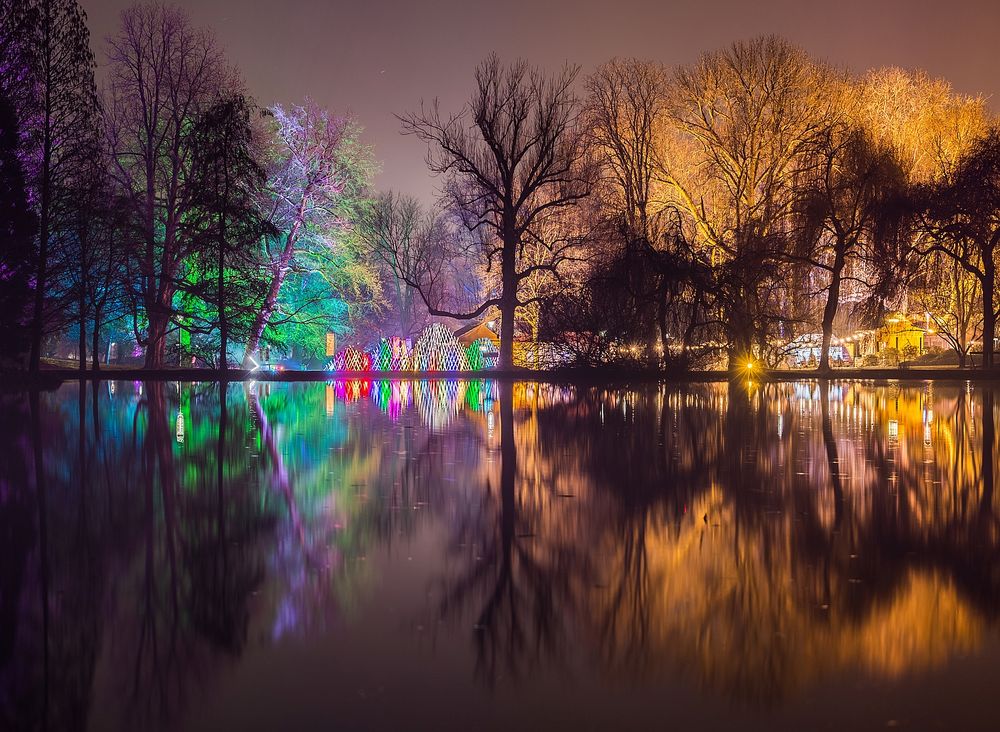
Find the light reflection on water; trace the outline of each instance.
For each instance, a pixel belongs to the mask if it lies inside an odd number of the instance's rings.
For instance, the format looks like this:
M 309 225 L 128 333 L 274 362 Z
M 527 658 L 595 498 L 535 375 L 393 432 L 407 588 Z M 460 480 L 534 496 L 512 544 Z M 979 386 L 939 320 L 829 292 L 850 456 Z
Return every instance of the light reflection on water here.
M 3 446 L 0 455 L 0 728 L 252 728 L 555 727 L 560 723 L 618 728 L 662 723 L 665 714 L 681 726 L 800 728 L 823 718 L 838 726 L 936 723 L 991 728 L 994 707 L 988 684 L 1000 668 L 998 641 L 1000 515 L 994 501 L 996 396 L 991 389 L 962 382 L 876 385 L 861 382 L 599 388 L 470 380 L 338 381 L 322 384 L 199 384 L 111 382 L 0 399 Z

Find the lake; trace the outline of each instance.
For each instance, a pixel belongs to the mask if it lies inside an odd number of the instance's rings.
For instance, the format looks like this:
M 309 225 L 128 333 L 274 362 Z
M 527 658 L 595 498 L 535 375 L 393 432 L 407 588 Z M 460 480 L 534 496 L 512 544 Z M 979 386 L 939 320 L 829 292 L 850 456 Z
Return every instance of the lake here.
M 726 384 L 599 387 L 469 380 L 241 384 L 130 382 L 67 383 L 56 391 L 0 397 L 0 729 L 356 730 L 699 729 L 996 729 L 1000 647 L 1000 508 L 995 497 L 997 395 L 992 386 L 969 382 Z

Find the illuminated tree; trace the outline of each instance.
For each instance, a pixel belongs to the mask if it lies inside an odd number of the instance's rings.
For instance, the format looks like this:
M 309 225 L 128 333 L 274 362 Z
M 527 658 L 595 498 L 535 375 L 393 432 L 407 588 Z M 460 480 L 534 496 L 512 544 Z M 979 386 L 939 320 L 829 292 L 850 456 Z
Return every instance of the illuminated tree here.
M 373 299 L 379 288 L 375 270 L 361 255 L 361 247 L 352 230 L 375 168 L 371 149 L 360 141 L 361 128 L 351 116 L 336 116 L 308 100 L 301 106 L 273 107 L 274 130 L 267 186 L 272 208 L 270 220 L 279 233 L 265 241 L 265 256 L 269 262 L 269 288 L 248 335 L 243 366 L 247 368 L 268 326 L 291 324 L 317 331 L 309 342 L 321 340 L 337 313 L 325 309 L 330 302 L 345 296 L 359 301 Z M 282 290 L 286 279 L 296 279 L 295 295 L 282 299 Z
M 925 266 L 928 271 L 933 273 L 931 281 L 921 283 L 912 296 L 913 301 L 926 313 L 932 327 L 955 351 L 961 368 L 965 367 L 974 342 L 981 338 L 983 318 L 980 280 L 964 268 L 952 257 L 936 254 L 926 258 L 931 263 Z
M 164 364 L 167 334 L 177 313 L 175 299 L 184 270 L 199 244 L 198 230 L 188 224 L 198 213 L 197 191 L 191 187 L 195 124 L 223 91 L 238 86 L 211 33 L 193 27 L 183 10 L 155 5 L 139 5 L 123 11 L 120 33 L 108 41 L 109 78 L 106 92 L 105 125 L 114 162 L 112 173 L 123 196 L 131 205 L 140 235 L 129 264 L 137 299 L 144 311 L 133 316 L 137 338 L 146 348 L 145 366 L 153 368 Z M 146 327 L 141 328 L 140 317 L 145 317 Z
M 696 65 L 679 69 L 674 80 L 671 119 L 677 134 L 667 141 L 665 181 L 671 188 L 671 196 L 683 211 L 695 245 L 712 266 L 719 325 L 726 337 L 730 366 L 754 352 L 763 357 L 788 304 L 782 290 L 787 288 L 778 262 L 786 246 L 787 223 L 792 210 L 795 184 L 819 132 L 825 128 L 828 102 L 821 97 L 820 71 L 803 51 L 776 37 L 765 37 L 705 55 Z
M 949 170 L 977 139 L 987 131 L 989 115 L 983 97 L 957 95 L 947 81 L 932 78 L 920 71 L 911 72 L 896 68 L 885 68 L 870 72 L 855 82 L 854 101 L 849 107 L 849 113 L 855 123 L 861 126 L 877 147 L 890 149 L 910 181 L 921 184 L 933 181 Z
M 567 67 L 550 79 L 521 60 L 505 67 L 493 54 L 476 69 L 476 89 L 465 112 L 444 117 L 437 105 L 402 118 L 404 133 L 415 135 L 430 146 L 429 163 L 432 172 L 445 176 L 447 197 L 467 228 L 476 234 L 480 255 L 487 269 L 499 266 L 501 289 L 484 297 L 478 307 L 459 312 L 440 302 L 433 278 L 425 276 L 409 283 L 416 287 L 431 314 L 466 319 L 477 317 L 497 306 L 501 313 L 500 368 L 512 367 L 514 332 L 521 282 L 542 270 L 557 271 L 572 250 L 558 245 L 549 261 L 520 268 L 517 263 L 524 246 L 533 241 L 545 244 L 538 231 L 547 218 L 585 198 L 593 186 L 578 129 L 579 106 L 572 90 L 579 69 Z

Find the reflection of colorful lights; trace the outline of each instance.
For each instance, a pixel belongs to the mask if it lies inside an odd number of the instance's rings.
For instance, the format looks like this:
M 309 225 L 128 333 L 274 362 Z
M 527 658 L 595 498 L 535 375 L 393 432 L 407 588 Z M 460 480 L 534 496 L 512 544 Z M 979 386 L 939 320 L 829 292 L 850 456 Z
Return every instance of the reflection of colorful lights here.
M 388 414 L 393 421 L 398 419 L 403 410 L 412 406 L 412 392 L 410 383 L 405 381 L 380 380 L 375 382 L 371 391 L 371 397 L 380 410 Z

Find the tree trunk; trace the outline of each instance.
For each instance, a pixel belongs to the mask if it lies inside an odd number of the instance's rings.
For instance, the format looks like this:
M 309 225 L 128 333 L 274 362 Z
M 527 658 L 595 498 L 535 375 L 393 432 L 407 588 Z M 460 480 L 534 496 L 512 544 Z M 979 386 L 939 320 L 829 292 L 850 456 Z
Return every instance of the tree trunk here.
M 39 249 L 36 264 L 36 273 L 34 307 L 31 328 L 31 346 L 29 360 L 29 370 L 36 373 L 39 369 L 44 320 L 44 298 L 47 285 L 48 249 L 48 240 L 50 227 L 52 143 L 51 114 L 52 69 L 51 48 L 51 20 L 49 3 L 44 3 L 43 41 L 45 50 L 43 57 L 44 79 L 44 97 L 43 102 L 44 114 L 42 130 L 42 151 L 40 179 Z
M 95 306 L 94 317 L 94 323 L 92 333 L 92 368 L 94 372 L 99 371 L 99 356 L 101 312 L 100 307 Z
M 170 320 L 165 313 L 160 311 L 158 305 L 153 309 L 147 309 L 148 324 L 147 337 L 147 344 L 144 367 L 150 369 L 162 368 L 164 362 L 166 347 L 166 331 Z
M 829 352 L 832 340 L 833 326 L 839 304 L 839 296 L 845 259 L 842 248 L 838 246 L 831 273 L 831 281 L 824 310 L 822 325 L 822 335 L 821 350 L 818 367 L 818 372 L 828 372 L 830 368 Z
M 500 349 L 498 366 L 501 370 L 513 368 L 513 348 L 517 299 L 516 253 L 517 243 L 514 234 L 506 233 L 504 237 L 505 243 L 501 254 L 502 282 L 502 292 L 500 305 L 501 317 Z
M 78 355 L 78 368 L 81 373 L 85 372 L 87 356 L 86 349 L 87 336 L 86 329 L 86 313 L 85 300 L 82 288 L 78 303 L 79 313 Z
M 242 363 L 243 369 L 249 369 L 252 355 L 257 350 L 264 330 L 268 323 L 276 305 L 277 298 L 294 251 L 298 232 L 303 224 L 309 195 L 303 195 L 298 208 L 296 217 L 287 234 L 285 244 L 273 274 L 273 278 L 262 308 L 255 318 L 250 334 Z
M 42 176 L 39 224 L 39 246 L 36 261 L 35 284 L 33 311 L 31 326 L 31 345 L 29 361 L 29 370 L 36 373 L 40 367 L 40 358 L 44 324 L 44 301 L 47 284 L 48 254 L 48 241 L 50 225 L 49 211 L 50 207 L 50 197 L 47 173 L 43 170 Z
M 995 268 L 990 259 L 984 263 L 984 279 L 982 283 L 983 297 L 983 348 L 983 358 L 982 365 L 984 369 L 992 369 L 994 362 L 994 341 L 996 325 L 996 316 L 994 308 Z
M 220 225 L 220 236 L 217 265 L 218 269 L 217 280 L 217 297 L 220 326 L 220 345 L 219 366 L 222 371 L 228 370 L 228 322 L 226 313 L 224 271 L 225 249 L 225 216 L 223 213 Z
M 994 394 L 992 386 L 986 385 L 983 390 L 983 434 L 982 461 L 983 491 L 981 498 L 981 506 L 984 510 L 985 515 L 991 516 L 994 487 L 994 454 L 995 433 L 994 410 Z
M 267 325 L 276 305 L 277 298 L 284 278 L 285 267 L 281 262 L 286 261 L 283 255 L 275 271 L 262 308 L 255 318 L 246 347 L 242 364 L 244 369 L 250 368 L 252 354 L 257 351 L 264 330 Z

